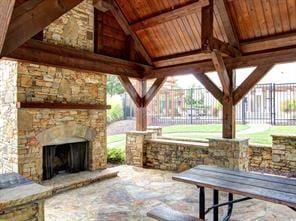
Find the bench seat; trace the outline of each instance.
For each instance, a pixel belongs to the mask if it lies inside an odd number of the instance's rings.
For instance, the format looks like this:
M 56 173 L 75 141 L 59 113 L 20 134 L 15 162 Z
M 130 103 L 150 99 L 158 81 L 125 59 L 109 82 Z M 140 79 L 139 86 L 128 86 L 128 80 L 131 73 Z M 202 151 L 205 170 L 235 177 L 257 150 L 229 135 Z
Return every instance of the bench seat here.
M 150 211 L 147 214 L 147 216 L 155 219 L 161 221 L 202 221 L 202 220 L 196 217 L 174 210 L 168 207 L 164 206 L 161 205 L 154 208 Z

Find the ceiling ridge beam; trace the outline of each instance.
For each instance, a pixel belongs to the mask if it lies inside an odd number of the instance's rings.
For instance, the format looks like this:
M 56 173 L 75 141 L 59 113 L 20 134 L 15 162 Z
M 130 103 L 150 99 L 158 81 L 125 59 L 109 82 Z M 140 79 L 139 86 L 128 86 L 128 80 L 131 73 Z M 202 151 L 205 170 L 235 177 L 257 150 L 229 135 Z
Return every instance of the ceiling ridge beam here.
M 239 87 L 237 87 L 233 93 L 234 105 L 238 104 L 241 99 L 260 81 L 269 71 L 273 68 L 274 64 L 265 64 L 267 65 L 263 65 L 257 66 L 255 70 L 243 81 Z
M 127 35 L 131 36 L 135 43 L 136 48 L 146 61 L 149 65 L 152 65 L 153 63 L 151 58 L 149 54 L 138 37 L 133 31 L 129 24 L 129 23 L 119 7 L 115 1 L 101 0 L 95 0 L 94 3 L 94 7 L 97 7 L 98 10 L 101 10 L 99 6 L 98 8 L 98 3 L 102 1 L 104 2 L 104 6 L 107 10 L 111 10 L 110 11 L 115 18 L 118 23 L 122 29 L 125 33 Z M 100 3 L 100 5 L 103 4 L 103 3 Z
M 206 74 L 202 73 L 203 74 L 196 73 L 194 74 L 195 78 L 209 91 L 222 105 L 223 99 L 223 93 L 213 82 Z
M 238 49 L 240 48 L 240 45 L 237 33 L 236 32 L 234 24 L 232 19 L 230 15 L 230 10 L 228 5 L 226 1 L 224 0 L 215 0 L 215 3 L 216 5 L 221 18 L 223 27 L 230 45 Z
M 34 0 L 28 0 L 35 4 L 35 7 L 32 6 L 25 10 L 22 8 L 18 9 L 23 11 L 20 15 L 17 8 L 13 11 L 18 15 L 14 17 L 13 18 L 9 26 L 7 35 L 1 55 L 3 56 L 7 55 L 14 50 L 23 44 L 28 40 L 41 31 L 55 20 L 76 6 L 84 0 L 43 0 L 42 2 Z
M 205 6 L 209 5 L 209 0 L 201 0 L 194 2 L 180 7 L 163 13 L 157 15 L 137 22 L 131 25 L 132 30 L 135 32 L 164 23 L 191 14 L 195 13 L 198 10 Z
M 15 0 L 1 0 L 0 3 L 0 54 L 1 56 L 3 47 L 8 31 L 9 25 L 11 21 L 15 3 Z

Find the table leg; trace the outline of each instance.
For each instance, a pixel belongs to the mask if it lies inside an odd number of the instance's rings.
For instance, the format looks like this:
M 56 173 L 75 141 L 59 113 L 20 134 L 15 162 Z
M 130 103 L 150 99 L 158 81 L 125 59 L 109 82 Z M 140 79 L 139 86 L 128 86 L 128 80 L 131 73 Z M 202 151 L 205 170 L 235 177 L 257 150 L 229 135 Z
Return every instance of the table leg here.
M 214 189 L 213 192 L 213 205 L 218 205 L 219 203 L 219 191 Z M 213 210 L 213 221 L 218 221 L 219 217 L 219 207 L 215 207 Z
M 228 221 L 230 218 L 232 214 L 233 207 L 233 203 L 230 203 L 228 206 L 228 210 L 226 215 L 223 219 L 223 221 Z M 228 197 L 228 201 L 231 202 L 233 201 L 233 194 L 231 193 L 229 193 Z
M 204 187 L 199 187 L 199 218 L 204 220 L 205 218 L 205 192 Z

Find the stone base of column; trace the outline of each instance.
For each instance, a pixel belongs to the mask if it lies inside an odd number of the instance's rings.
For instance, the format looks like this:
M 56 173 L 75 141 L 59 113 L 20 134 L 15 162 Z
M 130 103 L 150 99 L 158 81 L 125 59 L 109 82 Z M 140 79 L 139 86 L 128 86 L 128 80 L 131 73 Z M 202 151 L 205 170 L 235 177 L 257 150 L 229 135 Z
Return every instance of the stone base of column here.
M 272 135 L 273 140 L 272 143 L 272 167 L 277 170 L 287 173 L 296 174 L 296 135 Z
M 233 169 L 236 170 L 248 171 L 248 163 L 249 165 L 248 153 L 249 139 L 233 139 L 213 138 L 209 138 L 208 158 L 205 163 L 209 165 L 212 165 L 220 167 Z
M 127 165 L 131 165 L 139 167 L 143 167 L 145 147 L 146 140 L 156 138 L 156 133 L 152 131 L 132 131 L 126 133 L 126 163 Z
M 162 136 L 162 127 L 158 126 L 148 126 L 147 129 L 148 131 L 152 131 L 156 133 L 158 137 L 159 136 Z

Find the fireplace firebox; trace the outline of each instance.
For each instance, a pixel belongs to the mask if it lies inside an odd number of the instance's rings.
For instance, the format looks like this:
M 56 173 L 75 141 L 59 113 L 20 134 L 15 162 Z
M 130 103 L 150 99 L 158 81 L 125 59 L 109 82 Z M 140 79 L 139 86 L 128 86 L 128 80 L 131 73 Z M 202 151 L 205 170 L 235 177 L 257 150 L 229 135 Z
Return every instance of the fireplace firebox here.
M 43 148 L 43 180 L 48 180 L 59 174 L 68 173 L 74 173 L 86 170 L 88 167 L 88 150 L 89 142 L 80 142 L 76 143 L 71 143 L 55 145 L 45 146 Z

